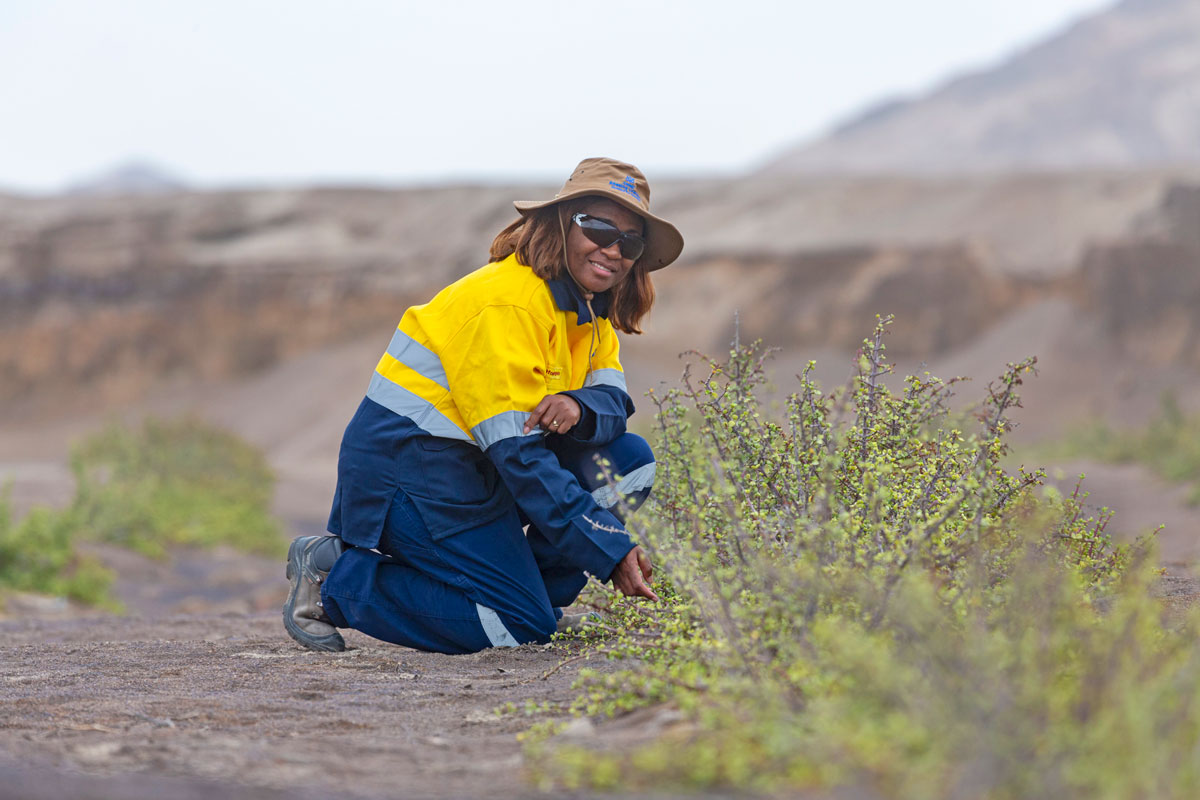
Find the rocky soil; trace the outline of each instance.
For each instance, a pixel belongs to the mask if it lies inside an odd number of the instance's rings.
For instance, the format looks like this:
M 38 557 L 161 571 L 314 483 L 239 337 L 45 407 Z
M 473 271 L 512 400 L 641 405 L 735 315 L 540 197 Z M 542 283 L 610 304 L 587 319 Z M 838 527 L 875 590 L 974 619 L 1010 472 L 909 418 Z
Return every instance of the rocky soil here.
M 494 709 L 509 702 L 568 700 L 580 661 L 555 670 L 572 652 L 569 646 L 526 646 L 463 656 L 444 656 L 392 646 L 347 630 L 347 651 L 320 655 L 297 646 L 284 632 L 278 613 L 287 589 L 282 563 L 224 549 L 213 552 L 178 550 L 162 563 L 108 547 L 92 550 L 119 574 L 115 591 L 130 612 L 125 616 L 103 615 L 44 598 L 9 595 L 0 623 L 0 798 L 281 797 L 515 797 L 534 792 L 516 735 L 531 723 L 524 715 L 497 716 Z M 592 726 L 580 725 L 577 735 L 595 735 Z
M 284 635 L 276 611 L 256 613 L 176 615 L 156 619 L 112 617 L 4 622 L 0 688 L 0 797 L 60 797 L 64 785 L 74 797 L 153 796 L 161 790 L 203 792 L 237 798 L 288 796 L 317 797 L 516 797 L 531 791 L 516 734 L 529 724 L 522 716 L 499 717 L 492 711 L 508 701 L 567 700 L 574 669 L 541 678 L 564 658 L 561 650 L 534 646 L 455 657 L 423 653 L 379 643 L 351 633 L 347 652 L 321 655 L 298 648 Z M 14 795 L 11 777 L 25 782 L 22 792 Z M 108 777 L 99 781 L 72 779 L 79 774 Z
M 152 574 L 134 567 L 121 578 L 122 595 L 143 611 L 126 617 L 98 615 L 26 598 L 10 598 L 8 618 L 0 620 L 0 797 L 27 800 L 181 798 L 414 798 L 523 797 L 544 792 L 526 761 L 517 735 L 531 724 L 522 714 L 498 715 L 494 710 L 507 703 L 565 701 L 573 697 L 570 685 L 581 665 L 607 668 L 606 662 L 566 662 L 575 652 L 571 645 L 524 646 L 457 657 L 426 653 L 380 643 L 349 630 L 345 653 L 314 653 L 298 647 L 283 632 L 277 608 L 249 612 L 243 608 L 268 602 L 249 588 L 257 581 L 277 603 L 285 590 L 276 562 L 245 558 L 239 583 L 183 598 L 162 587 L 196 582 L 212 586 L 234 565 L 228 552 L 207 561 L 184 552 Z M 679 722 L 670 709 L 648 709 L 597 725 L 584 719 L 571 724 L 564 736 L 600 747 L 639 741 Z M 1200 583 L 1186 565 L 1173 564 L 1159 590 L 1168 618 L 1178 618 L 1200 600 Z M 547 797 L 593 796 L 554 789 Z M 190 603 L 194 613 L 163 613 Z M 837 797 L 872 797 L 868 794 L 843 793 Z

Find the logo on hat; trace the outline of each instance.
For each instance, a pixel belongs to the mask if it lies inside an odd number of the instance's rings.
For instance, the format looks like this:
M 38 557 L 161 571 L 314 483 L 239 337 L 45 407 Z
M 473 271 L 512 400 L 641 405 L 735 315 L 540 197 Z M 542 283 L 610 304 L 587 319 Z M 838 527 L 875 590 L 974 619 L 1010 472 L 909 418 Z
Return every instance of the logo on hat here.
M 622 183 L 611 180 L 609 182 L 610 187 L 628 194 L 632 196 L 641 203 L 642 199 L 636 189 L 636 182 L 632 175 L 627 175 Z

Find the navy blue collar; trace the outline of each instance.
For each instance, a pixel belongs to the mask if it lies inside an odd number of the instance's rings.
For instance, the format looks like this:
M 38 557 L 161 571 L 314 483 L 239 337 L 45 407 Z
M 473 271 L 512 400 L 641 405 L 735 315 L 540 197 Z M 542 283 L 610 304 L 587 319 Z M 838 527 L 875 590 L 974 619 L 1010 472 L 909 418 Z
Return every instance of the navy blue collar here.
M 558 307 L 564 311 L 573 311 L 578 315 L 578 324 L 585 324 L 591 321 L 591 316 L 581 290 L 569 277 L 548 280 L 547 284 Z M 606 292 L 595 294 L 592 300 L 592 308 L 598 317 L 607 319 L 610 305 L 610 293 Z

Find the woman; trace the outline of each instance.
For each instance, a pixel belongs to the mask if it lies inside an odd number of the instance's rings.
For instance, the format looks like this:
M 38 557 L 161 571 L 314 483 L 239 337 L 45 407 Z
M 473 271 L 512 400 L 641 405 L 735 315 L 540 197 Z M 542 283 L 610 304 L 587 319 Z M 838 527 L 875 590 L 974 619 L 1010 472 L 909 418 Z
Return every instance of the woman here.
M 625 430 L 632 407 L 619 361 L 615 329 L 636 334 L 655 297 L 648 273 L 676 260 L 684 243 L 675 227 L 649 213 L 649 185 L 636 167 L 609 159 L 585 159 L 551 201 L 514 203 L 521 216 L 493 240 L 489 264 L 443 289 L 430 303 L 407 309 L 343 438 L 328 536 L 298 537 L 290 547 L 287 572 L 292 587 L 283 611 L 286 631 L 302 645 L 316 650 L 344 650 L 338 627 L 354 628 L 382 640 L 425 650 L 458 653 L 546 640 L 563 625 L 561 608 L 574 601 L 590 573 L 627 595 L 658 599 L 649 585 L 651 561 L 625 532 L 615 507 L 633 507 L 647 496 L 654 473 L 654 457 L 645 441 Z M 622 478 L 614 488 L 600 478 L 599 456 Z

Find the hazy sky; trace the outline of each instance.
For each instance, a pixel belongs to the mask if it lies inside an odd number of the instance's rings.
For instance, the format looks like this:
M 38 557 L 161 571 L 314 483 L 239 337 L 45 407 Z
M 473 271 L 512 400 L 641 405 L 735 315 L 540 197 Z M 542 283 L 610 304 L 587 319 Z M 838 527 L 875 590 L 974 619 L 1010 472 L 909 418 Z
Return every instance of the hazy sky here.
M 1084 15 L 1111 5 L 1111 0 L 732 0 L 572 2 L 568 0 L 262 1 L 4 0 L 0 5 L 0 187 L 45 192 L 132 158 L 148 159 L 199 185 L 322 182 L 420 182 L 451 178 L 561 178 L 582 156 L 606 154 L 626 158 L 654 175 L 743 170 L 886 96 L 925 90 L 950 74 L 989 65 Z

